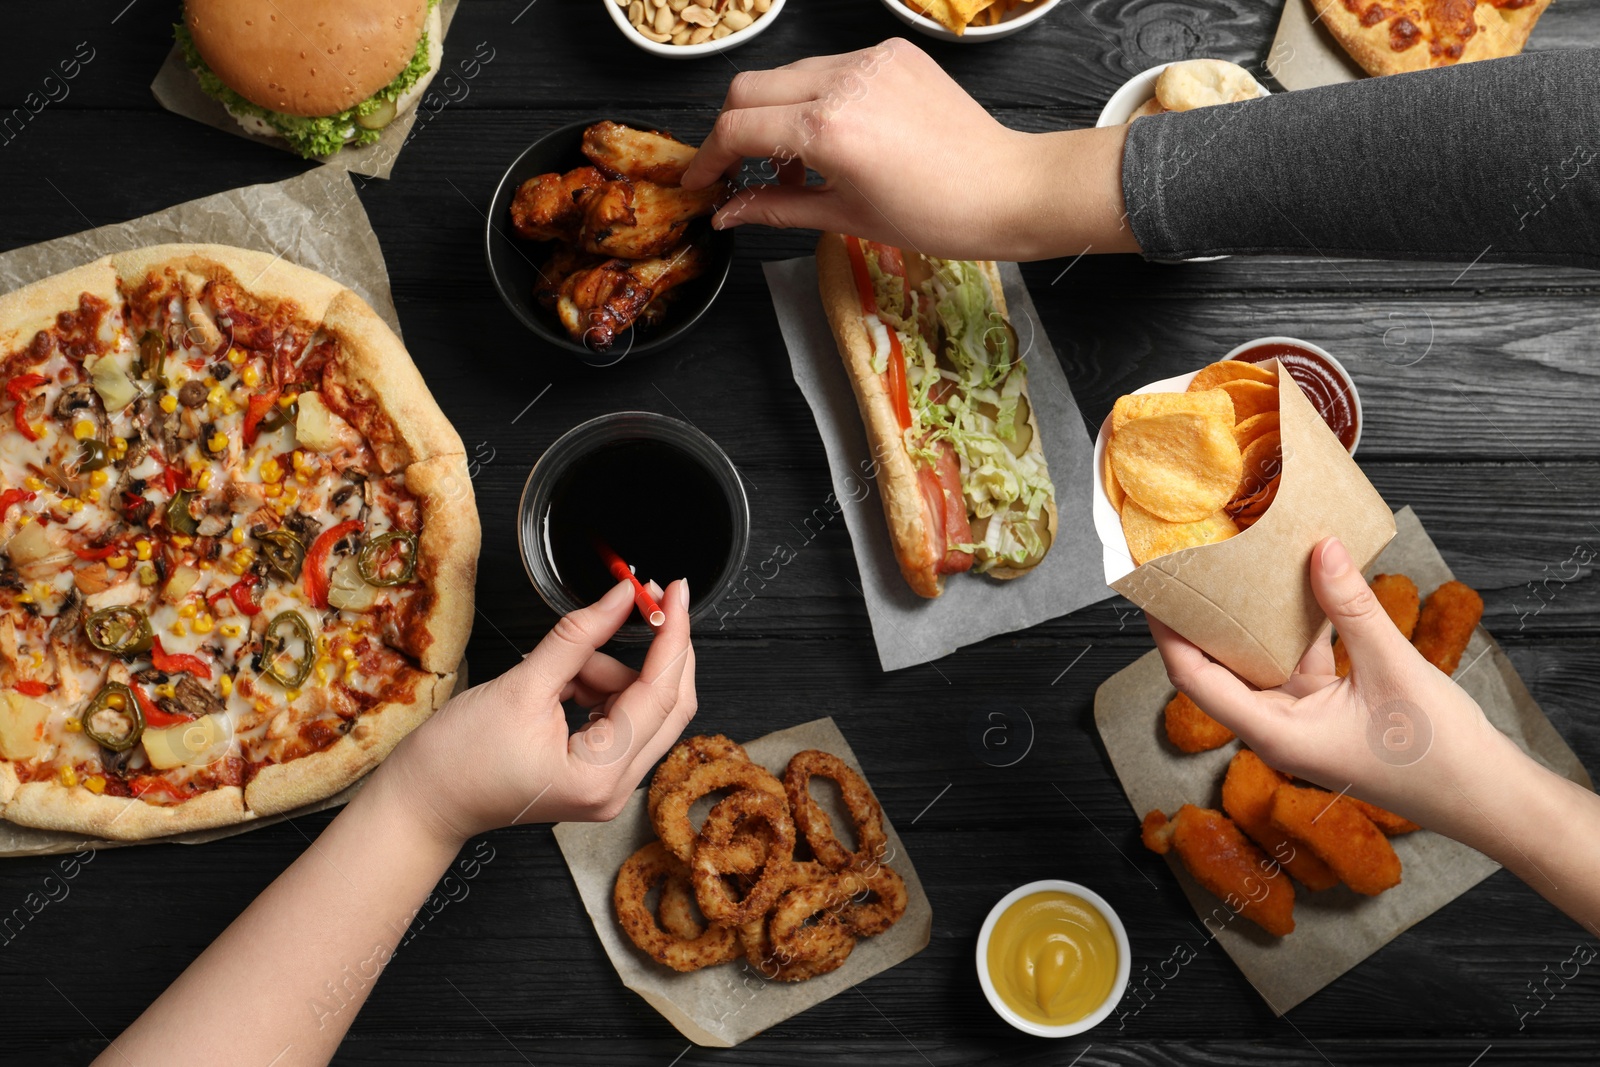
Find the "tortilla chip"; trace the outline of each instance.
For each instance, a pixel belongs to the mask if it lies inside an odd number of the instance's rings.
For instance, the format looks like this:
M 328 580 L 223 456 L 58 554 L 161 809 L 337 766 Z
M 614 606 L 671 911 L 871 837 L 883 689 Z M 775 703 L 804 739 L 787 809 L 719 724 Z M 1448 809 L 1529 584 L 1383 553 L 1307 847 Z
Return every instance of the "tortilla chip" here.
M 1120 513 L 1121 508 L 1126 495 L 1117 481 L 1110 460 L 1109 442 L 1107 449 L 1103 452 L 1101 466 L 1102 480 L 1107 497 L 1113 508 Z

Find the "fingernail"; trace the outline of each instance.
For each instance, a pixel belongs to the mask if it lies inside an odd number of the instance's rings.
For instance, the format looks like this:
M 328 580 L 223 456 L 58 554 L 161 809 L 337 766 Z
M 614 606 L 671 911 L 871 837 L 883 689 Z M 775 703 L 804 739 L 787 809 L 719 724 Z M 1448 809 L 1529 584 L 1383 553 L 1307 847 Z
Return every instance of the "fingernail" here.
M 1336 538 L 1330 538 L 1324 546 L 1321 558 L 1321 565 L 1324 576 L 1328 578 L 1339 578 L 1346 574 L 1352 567 L 1352 560 L 1342 543 Z
M 686 612 L 690 604 L 690 594 L 688 580 L 684 578 L 680 580 L 680 588 L 679 597 L 680 605 Z
M 664 590 L 658 585 L 656 581 L 652 580 L 646 584 L 647 590 L 651 593 L 652 597 L 659 601 L 664 595 Z

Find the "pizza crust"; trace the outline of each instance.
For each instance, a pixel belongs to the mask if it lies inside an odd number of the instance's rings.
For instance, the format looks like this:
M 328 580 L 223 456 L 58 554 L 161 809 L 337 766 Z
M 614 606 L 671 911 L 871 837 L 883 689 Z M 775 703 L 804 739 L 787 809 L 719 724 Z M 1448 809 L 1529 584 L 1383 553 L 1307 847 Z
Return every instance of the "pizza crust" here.
M 406 487 L 419 499 L 422 510 L 422 530 L 418 543 L 418 575 L 424 582 L 432 603 L 406 629 L 413 636 L 406 650 L 418 659 L 423 669 L 442 673 L 458 669 L 473 625 L 475 584 L 481 535 L 471 479 L 463 455 L 439 456 L 408 466 L 405 477 Z
M 27 347 L 39 331 L 54 326 L 58 313 L 78 309 L 81 293 L 88 292 L 117 307 L 122 302 L 116 286 L 117 277 L 111 262 L 111 257 L 107 256 L 63 273 L 39 280 L 0 297 L 0 353 L 10 353 Z
M 456 674 L 429 675 L 419 673 L 412 676 L 415 682 L 408 700 L 391 701 L 361 715 L 350 732 L 323 749 L 291 761 L 263 767 L 245 787 L 243 802 L 254 816 L 277 814 L 316 802 L 344 789 L 378 765 L 406 735 L 424 722 L 449 698 L 454 686 Z
M 346 289 L 337 282 L 317 272 L 292 264 L 278 255 L 224 245 L 179 243 L 150 246 L 112 255 L 109 259 L 124 289 L 131 291 L 141 286 L 149 275 L 192 273 L 208 280 L 225 280 L 235 282 L 243 292 L 255 298 L 275 302 L 292 301 L 309 320 L 316 321 L 323 316 L 332 300 Z
M 397 434 L 391 441 L 373 432 L 373 421 L 333 397 L 330 406 L 365 436 L 385 474 L 437 456 L 465 454 L 461 439 L 439 407 L 402 343 L 369 305 L 352 291 L 343 290 L 331 301 L 322 320 L 323 330 L 340 341 L 341 355 L 324 373 L 325 394 L 329 385 L 347 392 L 356 403 L 374 403 Z
M 220 787 L 175 805 L 153 805 L 137 798 L 96 795 L 82 788 L 64 788 L 52 780 L 21 784 L 0 809 L 0 816 L 17 824 L 47 830 L 67 831 L 122 841 L 134 841 L 237 824 L 256 817 L 245 808 L 243 790 L 236 786 Z M 15 780 L 14 770 L 7 764 L 3 770 Z

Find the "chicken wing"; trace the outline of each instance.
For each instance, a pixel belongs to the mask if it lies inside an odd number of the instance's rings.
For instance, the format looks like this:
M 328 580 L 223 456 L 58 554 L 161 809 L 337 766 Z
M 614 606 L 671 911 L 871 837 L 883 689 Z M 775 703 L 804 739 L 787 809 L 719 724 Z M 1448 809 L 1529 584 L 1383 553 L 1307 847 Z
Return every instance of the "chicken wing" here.
M 686 169 L 698 150 L 666 134 L 630 128 L 611 121 L 602 121 L 587 128 L 582 136 L 582 152 L 598 167 L 615 177 L 666 185 L 678 185 Z
M 1302 788 L 1285 784 L 1275 790 L 1271 808 L 1271 822 L 1278 829 L 1307 844 L 1345 884 L 1359 894 L 1376 895 L 1399 884 L 1401 880 L 1401 862 L 1386 838 L 1369 817 L 1355 805 L 1344 803 L 1342 797 L 1317 789 Z
M 1240 828 L 1307 888 L 1314 891 L 1329 889 L 1338 883 L 1338 877 L 1308 846 L 1273 826 L 1270 816 L 1274 794 L 1279 786 L 1286 784 L 1285 777 L 1267 765 L 1252 751 L 1245 749 L 1237 753 L 1230 764 L 1222 788 L 1223 809 Z
M 575 241 L 583 220 L 582 204 L 592 191 L 606 182 L 605 176 L 593 167 L 580 167 L 562 174 L 548 173 L 527 180 L 518 189 L 511 207 L 513 227 L 520 236 L 532 240 Z
M 1281 937 L 1294 931 L 1294 889 L 1289 879 L 1222 813 L 1184 804 L 1170 821 L 1158 810 L 1146 814 L 1141 830 L 1144 846 L 1162 855 L 1175 848 L 1186 869 L 1203 887 L 1223 900 L 1230 909 L 1261 926 L 1270 935 Z
M 568 244 L 557 244 L 549 258 L 538 268 L 540 276 L 534 287 L 533 296 L 545 308 L 554 308 L 568 278 L 579 271 L 589 269 L 604 261 L 604 257 L 599 257 Z
M 704 246 L 687 243 L 666 256 L 634 262 L 614 258 L 573 274 L 563 283 L 557 303 L 558 315 L 571 337 L 599 351 L 609 349 L 617 336 L 640 318 L 652 301 L 703 272 L 709 259 Z
M 1370 585 L 1376 597 L 1391 620 L 1407 639 L 1411 639 L 1417 625 L 1419 610 L 1419 599 L 1417 587 L 1410 578 L 1402 574 L 1380 574 L 1373 578 Z M 1336 638 L 1333 647 L 1336 674 L 1341 677 L 1349 675 L 1350 665 L 1348 649 Z
M 1461 582 L 1452 580 L 1443 584 L 1431 594 L 1421 608 L 1413 640 L 1415 646 L 1424 658 L 1447 675 L 1453 675 L 1465 649 L 1482 616 L 1483 600 L 1478 593 Z
M 681 243 L 689 222 L 695 218 L 711 214 L 728 194 L 726 183 L 719 183 L 704 190 L 690 191 L 646 181 L 607 181 L 587 195 L 582 202 L 582 226 L 579 241 L 585 249 L 593 253 L 625 259 L 647 259 L 662 256 Z

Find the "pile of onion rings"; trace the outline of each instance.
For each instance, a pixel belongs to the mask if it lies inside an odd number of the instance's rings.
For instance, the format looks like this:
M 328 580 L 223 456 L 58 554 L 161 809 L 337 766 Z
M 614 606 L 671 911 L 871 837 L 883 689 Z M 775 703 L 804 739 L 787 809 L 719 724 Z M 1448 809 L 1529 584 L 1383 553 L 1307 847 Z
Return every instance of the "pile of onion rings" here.
M 889 848 L 880 805 L 861 776 L 837 756 L 813 749 L 795 754 L 781 780 L 750 760 L 743 747 L 718 734 L 680 741 L 658 767 L 648 792 L 647 809 L 657 837 L 624 861 L 614 887 L 614 904 L 620 926 L 637 947 L 665 966 L 687 972 L 743 958 L 770 980 L 800 981 L 835 970 L 847 960 L 859 938 L 884 933 L 900 919 L 908 905 L 905 883 L 885 862 Z M 813 776 L 836 782 L 853 824 L 854 850 L 839 841 L 833 822 L 809 791 Z M 689 811 L 704 796 L 726 791 L 697 830 Z M 657 902 L 652 909 L 647 897 L 659 887 Z

